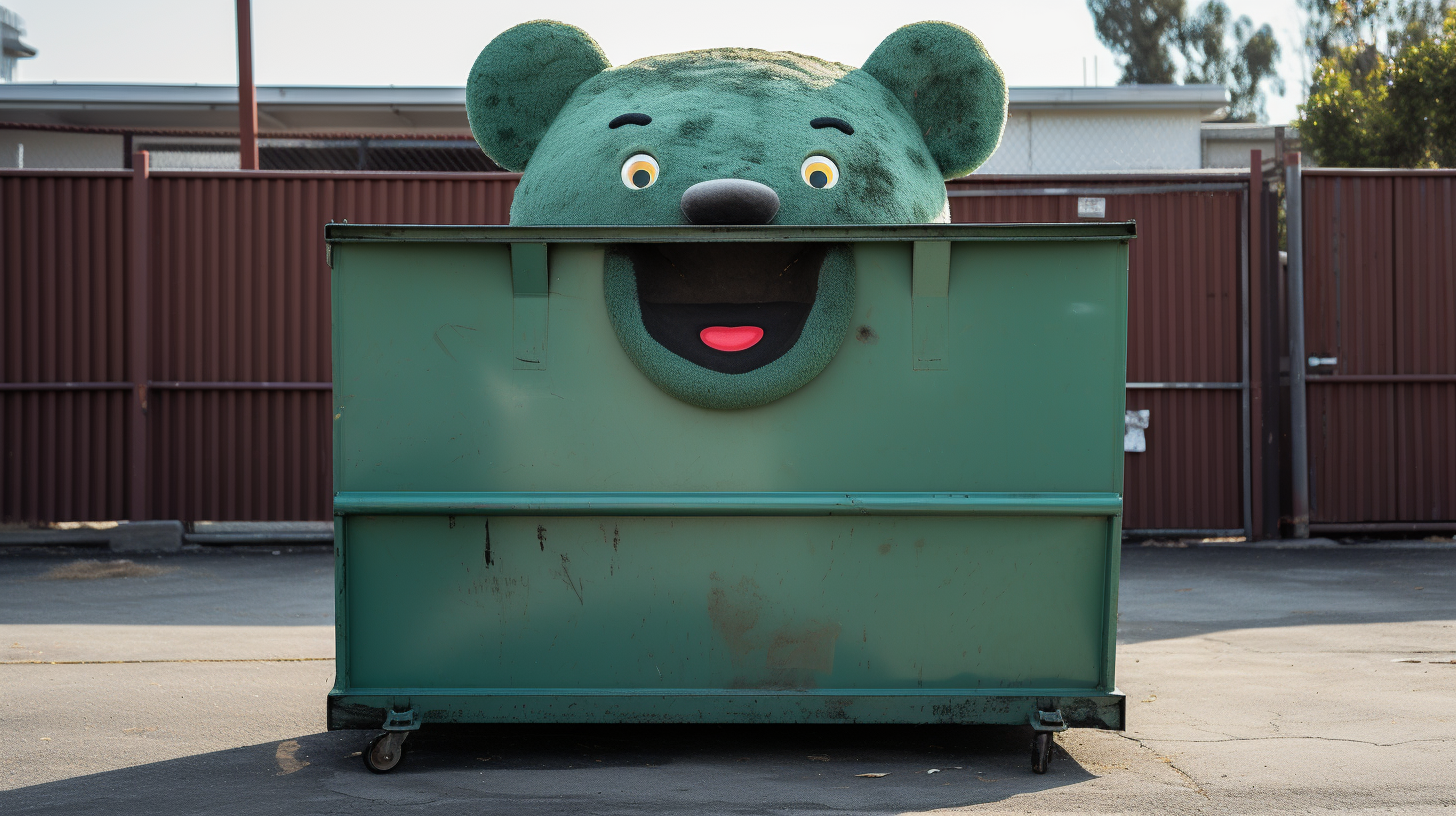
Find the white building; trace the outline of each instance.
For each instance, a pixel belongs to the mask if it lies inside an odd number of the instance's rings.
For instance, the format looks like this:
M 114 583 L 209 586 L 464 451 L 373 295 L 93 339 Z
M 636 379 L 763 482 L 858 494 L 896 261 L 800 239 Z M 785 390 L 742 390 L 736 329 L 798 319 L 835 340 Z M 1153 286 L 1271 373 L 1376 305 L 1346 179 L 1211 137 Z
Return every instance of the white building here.
M 1272 157 L 1275 135 L 1269 126 L 1230 126 L 1205 124 L 1228 104 L 1228 94 L 1222 86 L 1194 85 L 1011 88 L 1010 113 L 1002 143 L 979 174 L 1048 174 L 1183 171 L 1209 167 L 1247 167 L 1249 147 L 1261 147 Z M 237 168 L 237 89 L 231 86 L 40 83 L 0 83 L 0 167 L 115 168 L 125 167 L 130 150 L 149 149 L 154 168 Z M 470 142 L 462 87 L 327 87 L 261 86 L 257 90 L 264 167 L 295 169 L 489 169 Z
M 1228 104 L 1228 92 L 1220 85 L 1153 85 L 1145 86 L 1011 88 L 1009 104 L 1009 116 L 1000 147 L 978 172 L 994 174 L 1050 174 L 1188 170 L 1202 167 L 1201 125 Z

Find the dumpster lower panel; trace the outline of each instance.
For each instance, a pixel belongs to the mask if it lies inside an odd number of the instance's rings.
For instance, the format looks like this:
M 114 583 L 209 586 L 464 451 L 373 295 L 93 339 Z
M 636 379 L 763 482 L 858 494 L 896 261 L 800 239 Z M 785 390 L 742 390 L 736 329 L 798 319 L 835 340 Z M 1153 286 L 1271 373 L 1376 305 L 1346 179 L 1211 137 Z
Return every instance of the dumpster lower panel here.
M 329 707 L 332 728 L 378 726 L 387 707 L 416 709 L 427 722 L 1023 722 L 1034 709 L 1054 702 L 1074 724 L 1121 728 L 1122 698 L 1102 680 L 1110 677 L 1108 578 L 1114 517 L 496 517 L 460 516 L 346 516 L 340 526 L 340 673 Z

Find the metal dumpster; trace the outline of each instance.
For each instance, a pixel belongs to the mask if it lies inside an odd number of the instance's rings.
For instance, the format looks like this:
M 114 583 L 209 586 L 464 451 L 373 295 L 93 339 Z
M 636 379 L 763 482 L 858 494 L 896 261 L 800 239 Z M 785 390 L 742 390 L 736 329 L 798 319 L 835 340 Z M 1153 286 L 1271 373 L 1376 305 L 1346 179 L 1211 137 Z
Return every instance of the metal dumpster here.
M 329 728 L 384 728 L 364 756 L 374 771 L 394 767 L 406 735 L 423 723 L 672 722 L 879 723 L 1031 723 L 1034 761 L 1044 770 L 1052 732 L 1069 726 L 1122 729 L 1125 705 L 1114 675 L 1123 452 L 1127 255 L 1132 223 L 931 225 L 876 227 L 437 227 L 329 225 L 326 236 L 332 270 L 337 677 L 327 702 Z M 661 392 L 632 365 L 614 337 L 604 304 L 603 259 L 606 245 L 716 241 L 785 241 L 851 243 L 858 273 L 853 329 L 828 367 L 800 390 L 761 407 L 733 411 L 697 408 Z

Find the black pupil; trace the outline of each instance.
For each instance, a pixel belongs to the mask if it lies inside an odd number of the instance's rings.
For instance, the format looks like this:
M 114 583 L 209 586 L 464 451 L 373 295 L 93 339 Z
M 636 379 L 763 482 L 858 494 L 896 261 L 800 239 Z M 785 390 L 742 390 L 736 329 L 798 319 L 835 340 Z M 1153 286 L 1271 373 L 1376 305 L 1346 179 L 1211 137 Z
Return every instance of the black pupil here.
M 649 171 L 645 169 L 638 169 L 632 175 L 632 181 L 635 187 L 640 188 L 644 188 L 649 185 L 651 178 Z
M 826 186 L 828 182 L 828 176 L 823 170 L 815 170 L 810 174 L 809 183 L 816 188 L 822 188 Z

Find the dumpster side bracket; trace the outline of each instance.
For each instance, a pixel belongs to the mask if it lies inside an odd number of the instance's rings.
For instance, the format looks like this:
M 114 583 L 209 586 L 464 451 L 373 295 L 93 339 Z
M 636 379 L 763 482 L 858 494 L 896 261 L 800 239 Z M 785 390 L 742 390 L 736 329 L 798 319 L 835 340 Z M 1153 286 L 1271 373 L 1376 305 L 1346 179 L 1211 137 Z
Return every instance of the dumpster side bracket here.
M 1067 730 L 1068 726 L 1059 709 L 1046 710 L 1039 705 L 1038 710 L 1029 715 L 1029 723 L 1036 732 L 1058 732 Z
M 948 291 L 951 251 L 951 244 L 947 241 L 915 241 L 913 245 L 912 276 L 912 350 L 914 370 L 945 370 L 948 340 Z
M 511 243 L 513 307 L 513 368 L 520 370 L 546 370 L 548 314 L 548 252 L 546 243 Z
M 401 712 L 391 709 L 387 710 L 385 720 L 381 727 L 385 731 L 397 731 L 406 732 L 418 730 L 421 724 L 420 719 L 414 708 Z

